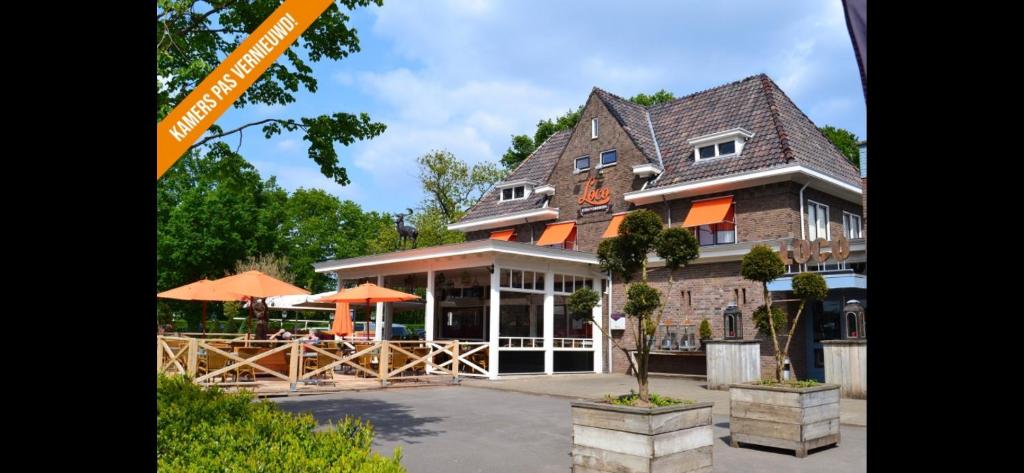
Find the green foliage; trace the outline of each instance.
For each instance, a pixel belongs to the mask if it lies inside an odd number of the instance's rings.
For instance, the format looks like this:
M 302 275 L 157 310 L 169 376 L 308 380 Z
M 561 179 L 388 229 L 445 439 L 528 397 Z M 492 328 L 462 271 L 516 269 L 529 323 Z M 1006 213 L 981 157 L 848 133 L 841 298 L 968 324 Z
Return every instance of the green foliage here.
M 663 227 L 662 221 L 658 214 L 648 209 L 643 209 L 629 213 L 622 221 L 619 228 L 619 237 L 629 241 L 629 243 L 645 250 L 645 255 L 653 246 Z
M 827 284 L 824 278 L 818 273 L 804 272 L 793 277 L 792 282 L 793 293 L 798 298 L 807 301 L 814 301 L 823 299 L 827 296 L 828 290 Z
M 713 335 L 709 320 L 705 318 L 702 321 L 699 327 L 700 339 L 711 339 Z
M 254 402 L 253 395 L 246 393 L 228 394 L 216 388 L 204 389 L 184 378 L 159 376 L 157 394 L 157 458 L 159 471 L 184 472 L 225 471 L 229 472 L 268 471 L 375 472 L 403 472 L 400 451 L 396 451 L 393 457 L 383 457 L 372 452 L 373 429 L 370 424 L 348 417 L 327 431 L 315 432 L 318 423 L 309 414 L 295 415 L 281 411 L 277 405 L 268 401 Z
M 660 257 L 665 260 L 666 267 L 673 271 L 687 264 L 699 256 L 699 245 L 693 233 L 686 229 L 677 227 L 675 228 L 668 228 L 660 232 L 656 238 L 654 246 L 656 254 Z
M 157 121 L 161 120 L 179 103 L 229 54 L 280 5 L 280 0 L 259 0 L 247 2 L 176 0 L 160 0 L 157 6 Z M 247 89 L 234 104 L 234 108 L 243 108 L 251 104 L 286 105 L 295 101 L 300 88 L 315 94 L 319 85 L 308 62 L 337 61 L 360 49 L 356 31 L 348 26 L 349 17 L 345 12 L 374 4 L 380 6 L 383 0 L 347 0 L 340 2 L 347 10 L 331 5 L 276 62 Z M 308 156 L 319 165 L 322 173 L 342 185 L 349 184 L 346 169 L 340 166 L 335 144 L 347 146 L 357 140 L 369 139 L 379 135 L 386 129 L 384 124 L 371 121 L 367 114 L 332 113 L 314 117 L 276 118 L 249 123 L 240 128 L 258 125 L 266 138 L 287 131 L 303 130 L 303 139 L 309 143 Z M 217 147 L 225 142 L 219 140 L 238 131 L 225 132 L 215 125 L 201 142 L 210 140 L 205 146 Z
M 767 311 L 764 305 L 760 305 L 755 311 L 752 316 L 754 322 L 759 332 L 763 335 L 771 337 L 771 328 L 768 324 Z M 780 307 L 772 307 L 772 318 L 776 333 L 782 333 L 787 323 L 787 315 Z
M 606 272 L 610 272 L 628 282 L 631 280 L 633 274 L 641 267 L 639 263 L 635 261 L 636 257 L 630 257 L 627 261 L 623 246 L 623 241 L 617 237 L 602 240 L 597 249 L 597 254 L 601 269 Z
M 693 400 L 683 400 L 659 395 L 655 393 L 650 393 L 650 403 L 654 406 L 661 407 L 679 404 L 688 405 L 697 402 Z M 628 394 L 615 397 L 609 394 L 605 394 L 605 401 L 611 404 L 630 406 L 636 406 L 639 400 L 639 395 L 632 390 Z
M 512 135 L 512 146 L 504 153 L 500 161 L 503 167 L 510 172 L 514 169 L 534 152 L 538 145 L 534 143 L 533 139 L 527 135 Z
M 778 381 L 770 378 L 764 378 L 758 381 L 754 384 L 762 385 L 800 388 L 804 388 L 818 386 L 822 384 L 813 379 L 801 380 Z
M 592 309 L 597 306 L 600 300 L 600 295 L 590 287 L 583 287 L 574 291 L 568 298 L 566 302 L 568 311 L 573 317 L 588 320 L 592 320 Z
M 741 275 L 746 279 L 759 282 L 765 284 L 777 278 L 785 273 L 785 266 L 778 254 L 766 245 L 756 245 L 742 258 L 741 265 Z
M 646 209 L 642 209 L 626 215 L 619 227 L 619 236 L 605 240 L 599 246 L 597 255 L 602 268 L 607 271 L 611 271 L 626 281 L 630 281 L 633 275 L 644 267 L 649 252 L 653 250 L 663 226 L 660 217 L 652 211 Z
M 443 218 L 443 223 L 446 225 L 454 222 L 489 189 L 504 178 L 506 171 L 491 162 L 478 163 L 471 167 L 465 162 L 458 159 L 450 152 L 443 150 L 435 150 L 417 158 L 419 169 L 419 177 L 426 196 L 423 205 L 424 209 L 438 211 Z
M 846 157 L 849 162 L 859 169 L 860 167 L 859 161 L 860 151 L 858 146 L 859 138 L 853 133 L 844 129 L 828 125 L 818 128 L 821 132 L 837 149 L 842 154 Z
M 643 93 L 640 93 L 630 98 L 629 101 L 636 103 L 645 107 L 656 105 L 669 102 L 675 99 L 674 94 L 668 91 L 662 89 L 651 95 L 647 95 Z
M 627 290 L 627 299 L 623 309 L 627 316 L 638 318 L 648 318 L 661 306 L 661 295 L 659 291 L 644 282 L 631 283 Z

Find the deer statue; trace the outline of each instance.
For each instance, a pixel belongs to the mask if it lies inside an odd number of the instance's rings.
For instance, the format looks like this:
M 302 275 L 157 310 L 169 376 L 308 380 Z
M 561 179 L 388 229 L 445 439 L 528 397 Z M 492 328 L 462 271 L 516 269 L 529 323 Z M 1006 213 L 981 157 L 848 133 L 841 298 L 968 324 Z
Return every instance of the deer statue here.
M 404 247 L 406 241 L 411 237 L 413 244 L 413 248 L 415 248 L 418 235 L 418 231 L 414 227 L 405 225 L 404 220 L 405 215 L 399 214 L 396 221 L 396 226 L 400 239 L 400 247 Z M 407 209 L 410 217 L 413 213 L 412 209 Z

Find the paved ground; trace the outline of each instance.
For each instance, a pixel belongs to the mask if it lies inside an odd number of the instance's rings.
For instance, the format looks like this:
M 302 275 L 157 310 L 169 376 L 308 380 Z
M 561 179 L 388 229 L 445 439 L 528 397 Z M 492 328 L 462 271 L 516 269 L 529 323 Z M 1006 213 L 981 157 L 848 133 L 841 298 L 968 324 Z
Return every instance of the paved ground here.
M 571 424 L 569 401 L 562 397 L 462 386 L 449 386 L 352 392 L 274 399 L 286 410 L 293 412 L 310 412 L 320 423 L 335 422 L 348 414 L 371 421 L 376 430 L 375 447 L 381 454 L 390 454 L 396 447 L 402 449 L 403 463 L 410 473 L 446 472 L 566 472 L 570 470 Z M 866 471 L 866 427 L 841 426 L 842 446 L 814 451 L 805 459 L 796 459 L 791 452 L 778 450 L 728 447 L 728 417 L 715 415 L 714 463 L 716 472 L 749 472 L 782 471 L 789 473 L 828 471 L 837 473 Z
M 537 375 L 506 377 L 495 380 L 464 378 L 462 384 L 466 386 L 577 398 L 601 399 L 606 394 L 624 394 L 637 389 L 635 378 L 622 374 L 569 374 L 565 375 Z M 729 416 L 729 393 L 725 390 L 707 390 L 705 381 L 691 378 L 673 377 L 660 377 L 650 376 L 651 392 L 678 398 L 714 402 L 713 414 Z M 866 400 L 841 399 L 841 424 L 867 426 Z

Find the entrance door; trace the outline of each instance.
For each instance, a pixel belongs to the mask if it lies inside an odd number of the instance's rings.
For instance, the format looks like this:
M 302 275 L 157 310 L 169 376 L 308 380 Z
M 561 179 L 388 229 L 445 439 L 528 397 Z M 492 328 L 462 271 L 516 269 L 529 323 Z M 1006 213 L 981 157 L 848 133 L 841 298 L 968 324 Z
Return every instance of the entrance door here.
M 824 354 L 822 340 L 833 340 L 841 338 L 841 312 L 842 306 L 838 299 L 830 300 L 826 299 L 810 305 L 809 319 L 807 339 L 811 341 L 807 345 L 807 373 L 799 376 L 824 382 L 825 373 L 824 368 Z

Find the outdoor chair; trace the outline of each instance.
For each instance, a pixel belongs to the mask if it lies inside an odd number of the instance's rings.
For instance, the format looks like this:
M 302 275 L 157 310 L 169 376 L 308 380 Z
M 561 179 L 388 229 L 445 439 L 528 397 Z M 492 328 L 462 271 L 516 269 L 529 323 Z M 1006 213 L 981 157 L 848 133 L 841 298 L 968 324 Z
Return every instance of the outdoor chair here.
M 322 353 L 317 353 L 316 364 L 316 369 L 323 368 L 338 360 Z M 323 372 L 318 375 L 322 378 L 333 378 L 333 369 L 330 369 Z M 340 352 L 335 349 L 327 349 L 328 352 L 340 356 Z
M 268 350 L 261 348 L 236 348 L 236 352 L 241 358 L 248 359 L 254 357 Z M 242 375 L 248 373 L 251 381 L 256 381 L 256 369 L 251 365 L 243 365 L 236 369 L 236 371 L 239 381 Z
M 204 375 L 208 373 L 213 372 L 230 365 L 234 361 L 219 353 L 209 350 L 205 357 L 205 363 L 202 363 L 199 367 L 200 375 Z M 220 378 L 223 382 L 227 382 L 229 376 L 233 376 L 237 381 L 237 369 L 225 371 L 215 378 Z
M 404 353 L 396 351 L 392 351 L 390 355 L 390 363 L 388 371 L 389 373 L 408 364 L 412 359 Z M 410 371 L 416 372 L 417 366 L 415 365 L 397 374 L 400 376 L 406 375 Z

